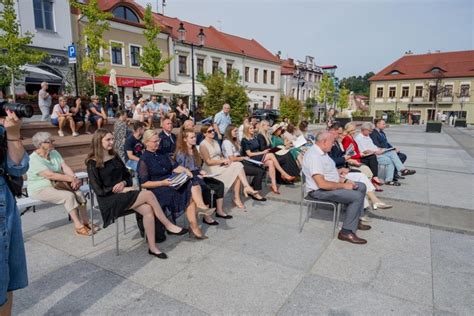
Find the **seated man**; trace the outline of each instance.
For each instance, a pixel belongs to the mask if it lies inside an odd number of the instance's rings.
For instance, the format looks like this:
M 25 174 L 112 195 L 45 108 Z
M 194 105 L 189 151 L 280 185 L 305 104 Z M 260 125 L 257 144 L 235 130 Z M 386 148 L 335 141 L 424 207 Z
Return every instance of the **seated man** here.
M 163 98 L 163 101 L 160 107 L 160 113 L 161 121 L 163 122 L 164 119 L 168 118 L 170 119 L 172 123 L 176 120 L 176 113 L 172 111 L 171 107 L 168 102 L 167 98 Z
M 135 109 L 132 119 L 136 121 L 145 122 L 147 128 L 152 128 L 153 124 L 153 114 L 150 112 L 148 107 L 146 103 L 146 99 L 142 97 L 142 98 L 139 99 L 139 102 Z
M 58 103 L 53 107 L 53 111 L 51 115 L 51 123 L 54 125 L 59 127 L 58 134 L 62 138 L 64 135 L 63 129 L 67 122 L 68 123 L 72 132 L 72 136 L 79 136 L 79 133 L 76 132 L 76 127 L 75 122 L 73 118 L 73 113 L 70 112 L 69 107 L 66 103 L 66 98 L 62 96 L 58 98 Z
M 368 241 L 358 237 L 356 234 L 357 229 L 364 230 L 370 230 L 370 226 L 362 224 L 359 219 L 363 214 L 364 208 L 364 200 L 366 192 L 366 187 L 363 183 L 357 182 L 355 183 L 341 177 L 340 176 L 334 162 L 327 154 L 331 149 L 335 140 L 334 135 L 327 131 L 318 133 L 316 143 L 305 154 L 303 160 L 302 170 L 306 178 L 306 185 L 311 198 L 342 203 L 346 205 L 346 214 L 342 228 L 338 235 L 338 239 L 357 244 L 364 244 Z
M 144 144 L 140 141 L 145 131 L 146 124 L 142 122 L 135 121 L 132 126 L 133 133 L 127 138 L 125 142 L 124 149 L 126 153 L 126 166 L 130 168 L 135 171 L 137 171 L 138 161 L 139 161 L 144 149 Z
M 402 164 L 406 161 L 407 157 L 406 155 L 400 152 L 399 148 L 393 146 L 389 143 L 384 130 L 386 127 L 385 121 L 383 119 L 375 120 L 375 127 L 370 134 L 370 138 L 371 138 L 375 146 L 382 149 L 395 148 L 395 152 L 396 152 L 399 159 Z M 400 165 L 396 160 L 392 159 L 395 165 L 396 169 L 394 173 L 394 180 L 401 179 L 405 178 L 402 176 L 411 175 L 417 172 L 414 170 L 407 169 L 402 165 Z M 390 157 L 392 158 L 396 156 L 392 154 Z M 401 176 L 398 175 L 398 171 L 401 172 Z
M 91 95 L 91 102 L 88 107 L 89 115 L 91 115 L 87 118 L 86 116 L 86 121 L 89 120 L 91 124 L 96 124 L 97 128 L 98 129 L 102 127 L 103 125 L 107 123 L 107 115 L 104 108 L 99 102 L 99 98 L 97 95 L 93 95 L 92 97 Z
M 153 121 L 160 121 L 160 110 L 161 104 L 157 101 L 157 97 L 154 95 L 153 95 L 147 105 L 149 112 L 152 116 Z
M 175 152 L 177 138 L 175 134 L 172 133 L 173 127 L 172 123 L 170 119 L 164 119 L 162 123 L 162 130 L 159 134 L 160 140 L 160 145 L 159 149 L 160 153 L 164 153 L 170 155 L 171 155 Z

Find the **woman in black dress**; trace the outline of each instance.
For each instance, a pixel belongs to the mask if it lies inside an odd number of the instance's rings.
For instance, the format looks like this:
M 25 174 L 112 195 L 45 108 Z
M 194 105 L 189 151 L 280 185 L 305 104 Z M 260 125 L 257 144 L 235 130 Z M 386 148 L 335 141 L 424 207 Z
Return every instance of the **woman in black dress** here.
M 285 153 L 287 154 L 281 155 L 275 155 L 280 165 L 287 175 L 292 176 L 289 178 L 279 170 L 277 168 L 277 182 L 282 183 L 290 183 L 294 182 L 295 178 L 300 175 L 300 170 L 296 162 L 292 157 L 290 152 Z M 260 145 L 260 150 L 263 150 L 272 148 L 271 143 L 271 135 L 269 131 L 270 127 L 269 122 L 265 120 L 260 121 L 260 126 L 257 137 Z
M 242 153 L 246 156 L 254 160 L 261 161 L 268 169 L 269 174 L 271 181 L 271 188 L 272 192 L 276 194 L 280 194 L 277 187 L 276 178 L 276 171 L 279 171 L 282 176 L 289 181 L 296 179 L 285 172 L 285 171 L 279 163 L 276 157 L 273 153 L 269 153 L 270 149 L 261 149 L 261 145 L 257 138 L 255 135 L 254 127 L 251 125 L 245 125 L 244 128 L 243 137 L 241 143 Z
M 132 186 L 132 179 L 130 174 L 122 161 L 114 151 L 114 138 L 112 133 L 105 129 L 100 128 L 96 131 L 92 140 L 91 150 L 86 159 L 87 170 L 90 184 L 97 197 L 98 202 L 102 216 L 104 228 L 111 224 L 119 217 L 128 214 L 129 210 L 134 210 L 143 216 L 143 222 L 148 242 L 149 254 L 165 260 L 168 256 L 159 250 L 155 243 L 155 215 L 165 227 L 170 235 L 181 235 L 187 233 L 187 229 L 181 228 L 175 225 L 167 219 L 153 193 L 149 191 L 140 191 Z
M 200 188 L 193 188 L 192 181 L 188 181 L 178 189 L 173 188 L 169 179 L 173 174 L 185 172 L 191 177 L 193 176 L 190 170 L 178 165 L 176 162 L 172 161 L 169 155 L 162 153 L 158 150 L 160 141 L 158 134 L 155 130 L 147 130 L 143 136 L 143 142 L 146 148 L 140 159 L 138 166 L 138 176 L 142 187 L 150 190 L 156 197 L 169 218 L 174 221 L 185 212 L 190 225 L 190 229 L 189 233 L 197 239 L 206 239 L 199 227 L 197 223 L 197 215 L 210 215 L 214 212 L 215 208 L 210 208 L 204 204 Z
M 211 190 L 215 191 L 212 198 L 215 202 L 216 208 L 216 217 L 227 219 L 232 219 L 233 217 L 225 213 L 223 209 L 223 199 L 225 188 L 224 183 L 214 178 L 208 177 L 204 177 L 207 173 L 201 169 L 202 164 L 202 160 L 196 148 L 196 133 L 190 129 L 181 131 L 178 136 L 174 158 L 178 164 L 190 170 L 194 177 L 191 179 L 193 187 L 199 187 L 202 191 L 202 195 L 206 203 L 211 203 Z M 220 224 L 210 216 L 205 216 L 203 219 L 203 223 L 210 225 L 216 225 Z

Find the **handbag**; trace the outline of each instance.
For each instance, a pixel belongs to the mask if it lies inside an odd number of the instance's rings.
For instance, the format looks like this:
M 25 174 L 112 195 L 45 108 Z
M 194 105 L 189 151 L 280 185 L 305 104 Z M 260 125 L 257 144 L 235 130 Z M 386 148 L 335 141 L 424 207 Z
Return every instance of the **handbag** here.
M 4 168 L 0 167 L 0 175 L 4 176 L 5 181 L 13 196 L 18 197 L 22 197 L 23 185 L 24 180 L 22 176 L 13 176 L 7 173 L 7 155 L 8 157 L 7 148 L 7 138 L 6 131 L 2 125 L 0 131 L 0 145 L 2 146 L 2 150 L 0 153 L 1 159 L 1 165 L 2 163 Z
M 20 197 L 22 196 L 23 186 L 23 181 L 24 183 L 23 177 L 19 176 L 21 177 L 12 176 L 8 174 L 4 176 L 9 189 L 10 189 L 11 193 L 16 197 Z
M 77 203 L 81 205 L 81 206 L 85 205 L 85 202 L 79 200 L 78 196 L 75 193 L 78 190 L 74 190 L 69 182 L 63 181 L 57 181 L 53 180 L 52 183 L 54 188 L 58 190 L 62 190 L 67 191 L 74 193 L 74 197 L 75 197 Z

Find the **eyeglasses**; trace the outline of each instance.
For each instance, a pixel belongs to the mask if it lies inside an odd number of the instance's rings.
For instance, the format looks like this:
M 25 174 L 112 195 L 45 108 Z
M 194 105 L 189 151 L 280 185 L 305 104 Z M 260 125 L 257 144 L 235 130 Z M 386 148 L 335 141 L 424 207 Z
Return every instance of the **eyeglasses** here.
M 48 141 L 44 141 L 43 143 L 52 144 L 56 141 L 54 140 L 46 140 Z
M 211 129 L 206 132 L 208 133 L 211 134 L 209 133 L 213 133 L 216 131 L 213 129 Z

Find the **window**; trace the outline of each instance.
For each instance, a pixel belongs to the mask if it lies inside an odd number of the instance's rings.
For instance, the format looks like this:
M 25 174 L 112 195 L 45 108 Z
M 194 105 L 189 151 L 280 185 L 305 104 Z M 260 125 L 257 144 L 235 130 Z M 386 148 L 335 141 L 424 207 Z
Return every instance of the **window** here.
M 263 70 L 263 83 L 266 84 L 267 84 L 267 70 Z
M 212 64 L 212 74 L 216 74 L 218 72 L 219 68 L 219 61 L 213 61 Z
M 119 6 L 113 10 L 113 13 L 114 17 L 128 21 L 136 23 L 139 23 L 139 20 L 136 14 L 130 9 L 124 6 Z
M 140 67 L 140 59 L 139 61 L 140 55 L 140 46 L 130 45 L 130 62 L 131 66 L 136 67 Z
M 416 86 L 415 89 L 415 97 L 422 97 L 423 91 L 423 87 L 421 86 Z
M 378 98 L 383 98 L 383 87 L 377 87 L 377 91 L 376 96 Z
M 401 97 L 404 98 L 408 98 L 409 94 L 409 88 L 408 86 L 404 86 L 403 88 L 402 86 L 402 93 Z
M 115 42 L 111 42 L 111 63 L 115 65 L 124 65 L 123 54 L 123 44 L 121 43 Z
M 444 97 L 452 97 L 453 93 L 453 85 L 445 85 L 444 90 Z
M 182 75 L 186 75 L 187 73 L 187 56 L 184 56 L 180 55 L 179 58 L 179 74 Z
M 274 96 L 270 96 L 270 104 L 273 108 L 274 100 Z
M 469 96 L 470 85 L 468 84 L 461 84 L 460 89 L 460 96 L 467 97 Z
M 270 81 L 272 85 L 275 84 L 275 71 L 271 71 L 270 80 Z
M 249 82 L 249 73 L 250 69 L 249 67 L 245 67 L 245 82 Z
M 395 98 L 396 91 L 396 87 L 389 87 L 389 98 Z
M 228 78 L 231 75 L 233 67 L 233 64 L 231 63 L 227 63 L 226 66 L 226 72 Z
M 34 14 L 35 24 L 35 28 L 38 29 L 54 31 L 53 7 L 53 0 L 34 0 L 33 3 Z
M 254 70 L 254 82 L 257 83 L 258 83 L 258 74 L 259 70 L 260 69 L 256 68 Z
M 197 70 L 198 74 L 200 73 L 204 73 L 204 58 L 197 58 Z

